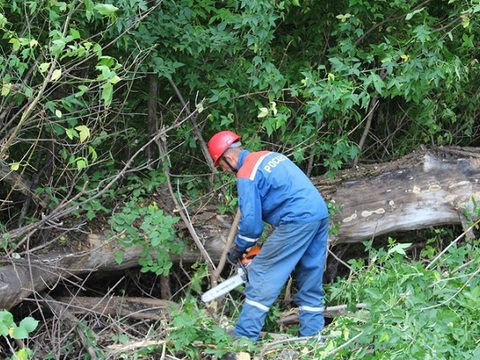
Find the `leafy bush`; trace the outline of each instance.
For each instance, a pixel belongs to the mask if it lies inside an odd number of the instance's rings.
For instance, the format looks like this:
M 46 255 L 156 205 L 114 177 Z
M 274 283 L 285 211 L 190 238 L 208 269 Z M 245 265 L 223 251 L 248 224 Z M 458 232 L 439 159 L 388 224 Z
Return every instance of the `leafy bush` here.
M 188 356 L 187 359 L 204 359 L 206 355 L 212 355 L 217 357 L 221 357 L 227 353 L 240 349 L 244 351 L 248 349 L 253 350 L 253 344 L 248 341 L 241 343 L 234 342 L 231 337 L 226 331 L 228 323 L 224 317 L 221 321 L 216 321 L 209 315 L 205 309 L 199 308 L 197 301 L 191 297 L 187 297 L 184 301 L 180 308 L 172 312 L 173 320 L 171 324 L 171 328 L 168 334 L 168 339 L 174 352 L 180 352 Z
M 142 245 L 143 249 L 140 255 L 139 263 L 142 272 L 150 271 L 160 275 L 167 275 L 172 265 L 169 255 L 171 253 L 181 253 L 183 249 L 183 244 L 176 239 L 174 225 L 180 218 L 167 215 L 154 203 L 142 205 L 144 199 L 135 197 L 131 197 L 133 199 L 126 203 L 119 213 L 115 214 L 109 221 L 112 227 L 112 236 L 118 236 L 123 246 L 128 247 L 135 245 Z M 119 250 L 116 254 L 116 259 L 118 263 L 122 262 L 123 251 Z
M 366 266 L 357 260 L 350 262 L 355 273 L 349 279 L 341 280 L 329 289 L 328 304 L 345 302 L 351 305 L 358 303 L 365 303 L 367 308 L 354 314 L 338 317 L 325 331 L 326 335 L 341 334 L 341 336 L 327 341 L 326 346 L 315 353 L 321 359 L 335 354 L 336 359 L 471 359 L 480 357 L 480 326 L 478 314 L 480 303 L 480 250 L 477 242 L 459 247 L 453 245 L 448 253 L 444 254 L 436 268 L 428 268 L 421 263 L 404 258 L 402 246 L 392 245 L 389 250 L 370 250 L 370 263 Z

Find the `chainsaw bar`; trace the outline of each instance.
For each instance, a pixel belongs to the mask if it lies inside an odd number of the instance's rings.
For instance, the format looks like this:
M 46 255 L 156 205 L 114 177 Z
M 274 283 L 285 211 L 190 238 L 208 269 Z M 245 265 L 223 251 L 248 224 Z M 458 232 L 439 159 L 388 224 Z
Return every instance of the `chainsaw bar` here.
M 206 292 L 202 295 L 201 300 L 206 303 L 216 299 L 226 294 L 232 290 L 246 282 L 247 277 L 243 269 L 239 267 L 238 274 L 228 279 L 216 286 Z

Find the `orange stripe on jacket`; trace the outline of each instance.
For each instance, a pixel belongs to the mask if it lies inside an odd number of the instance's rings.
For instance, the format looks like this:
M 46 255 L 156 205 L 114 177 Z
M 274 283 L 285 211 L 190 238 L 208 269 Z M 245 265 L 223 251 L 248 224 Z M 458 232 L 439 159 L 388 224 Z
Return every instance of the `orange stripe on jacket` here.
M 260 165 L 262 160 L 268 155 L 273 152 L 267 151 L 258 151 L 260 152 L 255 152 L 248 154 L 244 161 L 243 165 L 237 173 L 237 178 L 248 178 L 253 181 L 257 170 Z

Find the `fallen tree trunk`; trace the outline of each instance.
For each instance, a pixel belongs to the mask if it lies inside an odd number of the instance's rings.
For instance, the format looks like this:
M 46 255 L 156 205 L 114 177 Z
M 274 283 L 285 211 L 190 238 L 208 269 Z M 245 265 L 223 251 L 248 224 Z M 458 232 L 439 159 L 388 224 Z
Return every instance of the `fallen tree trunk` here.
M 466 226 L 468 217 L 474 217 L 480 210 L 475 206 L 480 200 L 480 148 L 436 148 L 429 150 L 421 150 L 392 163 L 366 166 L 340 173 L 336 179 L 314 178 L 314 183 L 328 201 L 336 205 L 336 211 L 332 217 L 332 233 L 329 240 L 333 244 L 358 242 L 391 232 L 421 229 L 433 226 L 460 224 Z M 120 270 L 137 266 L 141 247 L 137 246 L 124 249 L 124 256 L 122 264 L 117 264 L 114 254 L 117 244 L 105 241 L 102 234 L 89 235 L 90 249 L 80 252 L 64 255 L 34 257 L 33 255 L 25 259 L 0 259 L 4 264 L 0 269 L 0 308 L 10 308 L 32 294 L 54 286 L 61 279 L 96 271 Z M 205 239 L 205 249 L 214 261 L 218 261 L 223 250 L 233 218 L 219 215 L 212 209 L 203 211 L 190 218 L 201 239 Z M 201 259 L 199 250 L 192 248 L 179 255 L 172 255 L 172 260 L 192 263 Z
M 338 229 L 338 234 L 331 239 L 338 243 L 358 242 L 376 236 L 393 232 L 422 229 L 434 226 L 462 224 L 465 230 L 468 226 L 467 220 L 478 216 L 480 208 L 475 208 L 480 198 L 480 148 L 436 148 L 431 150 L 422 150 L 394 162 L 361 168 L 363 175 L 356 173 L 355 177 L 350 177 L 344 174 L 344 179 L 324 191 L 324 195 L 338 206 L 338 211 L 333 218 L 333 223 Z M 322 188 L 322 182 L 316 181 L 317 187 Z
M 0 267 L 0 309 L 8 309 L 14 306 L 33 293 L 37 293 L 47 288 L 53 289 L 60 280 L 93 272 L 110 271 L 118 271 L 138 266 L 138 261 L 142 250 L 142 246 L 134 246 L 127 248 L 122 248 L 124 255 L 122 264 L 118 264 L 115 258 L 115 251 L 121 248 L 113 241 L 105 241 L 102 236 L 90 235 L 89 240 L 94 244 L 98 244 L 100 238 L 104 244 L 84 251 L 68 254 L 62 254 L 54 256 L 31 256 L 25 259 L 2 260 L 8 265 Z M 172 255 L 172 261 L 178 261 L 194 262 L 200 259 L 197 251 L 189 250 L 180 255 Z

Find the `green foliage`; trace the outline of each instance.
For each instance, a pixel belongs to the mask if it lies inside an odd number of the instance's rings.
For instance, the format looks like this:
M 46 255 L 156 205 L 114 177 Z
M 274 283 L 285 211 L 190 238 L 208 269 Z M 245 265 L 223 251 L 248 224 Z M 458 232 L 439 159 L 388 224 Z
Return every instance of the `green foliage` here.
M 188 297 L 184 299 L 180 308 L 172 311 L 173 320 L 171 326 L 167 339 L 175 351 L 184 353 L 190 360 L 203 359 L 205 355 L 215 356 L 219 358 L 229 352 L 235 352 L 235 350 L 241 350 L 245 351 L 248 349 L 253 350 L 253 343 L 246 341 L 240 344 L 233 342 L 231 336 L 226 333 L 225 326 L 222 326 L 215 322 L 212 317 L 207 314 L 205 309 L 199 308 L 197 302 L 194 298 Z
M 4 336 L 8 336 L 14 339 L 26 339 L 31 332 L 34 331 L 38 324 L 38 321 L 30 317 L 22 319 L 19 325 L 16 325 L 13 318 L 13 315 L 9 312 L 5 310 L 0 310 L 0 335 Z
M 105 54 L 108 45 L 98 43 L 95 39 L 103 41 L 98 35 L 108 23 L 116 9 L 107 4 L 94 4 L 89 1 L 81 3 L 47 2 L 33 1 L 26 3 L 13 1 L 0 3 L 2 36 L 0 43 L 0 73 L 2 78 L 0 101 L 0 118 L 4 119 L 0 132 L 1 145 L 0 154 L 2 169 L 6 160 L 11 170 L 17 172 L 48 205 L 48 213 L 57 210 L 62 204 L 77 203 L 71 199 L 83 192 L 88 185 L 87 173 L 92 174 L 96 165 L 109 163 L 117 151 L 112 146 L 113 139 L 120 139 L 121 129 L 118 125 L 109 129 L 111 118 L 107 110 L 113 107 L 113 90 L 126 80 L 125 69 L 126 62 L 120 63 L 113 57 Z M 28 219 L 19 210 L 10 214 L 9 220 L 21 224 Z M 7 201 L 0 206 L 3 211 L 11 195 L 6 188 L 1 188 L 2 196 Z M 101 205 L 95 204 L 91 208 L 100 209 Z M 39 220 L 31 216 L 32 222 Z
M 269 137 L 274 131 L 287 144 L 287 148 L 293 147 L 296 160 L 303 161 L 305 152 L 320 154 L 323 164 L 331 175 L 360 154 L 357 147 L 366 117 L 373 111 L 373 130 L 378 137 L 366 140 L 377 151 L 375 142 L 383 143 L 382 138 L 387 138 L 388 152 L 397 155 L 405 154 L 415 144 L 450 144 L 456 141 L 452 133 L 458 133 L 460 126 L 465 136 L 472 131 L 471 116 L 458 111 L 465 90 L 474 92 L 478 81 L 472 77 L 471 67 L 478 67 L 478 62 L 466 62 L 454 55 L 459 44 L 464 44 L 461 33 L 479 32 L 463 20 L 463 29 L 456 26 L 462 17 L 461 13 L 468 8 L 468 16 L 478 18 L 478 9 L 463 2 L 451 2 L 448 15 L 452 20 L 451 26 L 434 32 L 433 27 L 441 27 L 439 15 L 444 10 L 440 4 L 418 9 L 409 1 L 385 2 L 380 11 L 379 3 L 366 3 L 362 1 L 339 2 L 307 2 L 300 8 L 292 7 L 287 13 L 285 21 L 276 30 L 279 41 L 270 43 L 281 59 L 272 63 L 282 65 L 281 75 L 289 79 L 289 87 L 275 103 L 285 103 L 292 116 L 282 125 L 272 117 L 264 122 Z M 406 116 L 410 119 L 401 129 L 396 127 L 401 121 L 395 119 Z M 442 88 L 454 90 L 443 96 L 438 96 Z M 262 105 L 260 114 L 266 117 L 268 106 Z M 464 125 L 459 125 L 459 116 L 465 118 Z M 392 106 L 402 108 L 400 112 L 392 111 Z M 319 32 L 328 33 L 328 37 L 317 36 Z M 320 32 L 312 31 L 316 23 Z M 320 54 L 314 49 L 326 49 Z M 327 15 L 318 18 L 319 12 Z
M 209 192 L 222 188 L 220 212 L 232 212 L 236 205 L 234 182 L 223 174 L 211 185 L 200 143 L 218 130 L 230 129 L 240 132 L 247 148 L 286 151 L 303 169 L 312 165 L 312 175 L 334 176 L 336 172 L 351 165 L 353 160 L 383 160 L 401 156 L 423 145 L 478 145 L 479 83 L 479 3 L 463 0 L 432 2 L 398 0 L 394 1 L 240 0 L 167 0 L 156 2 L 141 0 L 121 0 L 113 2 L 0 1 L 0 123 L 0 165 L 2 173 L 13 173 L 29 187 L 24 193 L 4 174 L 0 185 L 1 247 L 7 251 L 19 240 L 10 237 L 27 223 L 30 245 L 45 239 L 45 227 L 59 220 L 84 230 L 84 219 L 94 222 L 110 215 L 111 236 L 118 236 L 124 246 L 143 245 L 142 270 L 165 275 L 170 267 L 168 252 L 181 252 L 182 246 L 176 241 L 173 228 L 177 220 L 156 207 L 150 196 L 164 180 L 163 173 L 144 169 L 160 168 L 179 178 L 177 187 L 186 194 L 186 204 L 201 207 L 210 200 Z M 442 300 L 440 294 L 430 294 L 433 270 L 426 271 L 404 259 L 405 246 L 392 241 L 388 249 L 371 253 L 371 261 L 355 260 L 350 263 L 358 277 L 346 279 L 330 290 L 331 300 L 372 303 L 391 317 L 391 321 L 371 311 L 351 325 L 346 317 L 335 323 L 348 340 L 357 333 L 359 341 L 344 348 L 372 358 L 371 350 L 419 355 L 413 347 L 400 348 L 407 336 L 419 336 L 409 327 L 417 326 L 427 334 L 434 326 L 422 317 L 445 316 L 458 328 L 457 319 L 442 307 L 415 314 L 419 310 Z M 452 301 L 462 300 L 463 309 L 451 308 L 460 316 L 477 295 L 473 278 Z M 435 234 L 422 252 L 423 259 L 432 257 L 441 246 L 443 234 Z M 438 325 L 447 336 L 445 348 L 471 340 L 466 335 L 458 341 L 441 320 Z M 457 247 L 444 267 L 460 266 L 466 255 Z M 417 289 L 415 281 L 426 286 L 425 299 L 401 295 Z M 471 224 L 479 211 L 474 199 L 464 213 Z M 202 334 L 186 333 L 188 350 L 193 352 L 195 339 Z M 441 282 L 446 292 L 454 296 L 453 284 L 460 279 Z M 378 342 L 371 341 L 359 324 L 365 324 Z M 404 312 L 403 321 L 394 306 L 386 307 L 397 301 Z M 164 134 L 147 148 L 146 143 L 161 130 Z M 478 330 L 468 321 L 463 325 L 474 333 Z M 194 306 L 185 306 L 194 319 Z M 435 335 L 435 347 L 444 340 Z M 408 301 L 421 304 L 406 308 Z
M 339 213 L 342 207 L 333 200 L 331 201 L 327 201 L 327 206 L 329 214 L 329 215 L 331 219 Z M 329 233 L 335 236 L 337 236 L 340 228 L 340 225 L 336 223 L 330 222 L 329 227 Z
M 158 208 L 157 204 L 148 200 L 143 196 L 151 193 L 155 188 L 165 181 L 163 176 L 158 177 L 158 171 L 151 171 L 148 177 L 141 179 L 137 177 L 130 178 L 129 194 L 124 196 L 129 199 L 120 210 L 113 216 L 108 221 L 111 226 L 111 236 L 118 238 L 121 244 L 126 247 L 137 245 L 143 246 L 139 262 L 142 267 L 141 272 L 151 271 L 159 275 L 167 275 L 172 264 L 169 257 L 169 253 L 180 253 L 183 249 L 183 244 L 177 238 L 174 226 L 180 218 L 163 214 L 163 210 Z M 96 202 L 89 202 L 86 208 L 87 214 L 95 215 L 97 210 L 105 209 Z M 123 259 L 123 252 L 119 250 L 116 254 L 117 263 L 121 263 Z M 94 208 L 97 203 L 99 208 Z
M 326 286 L 326 305 L 346 304 L 352 313 L 336 317 L 332 323 L 325 328 L 322 334 L 327 339 L 324 347 L 317 344 L 299 345 L 298 350 L 305 358 L 334 359 L 448 359 L 453 358 L 470 359 L 480 355 L 478 340 L 480 333 L 478 321 L 478 310 L 480 295 L 479 267 L 480 251 L 480 242 L 451 247 L 438 264 L 437 268 L 426 268 L 423 263 L 408 259 L 411 243 L 398 243 L 390 237 L 387 248 L 374 249 L 371 242 L 364 243 L 369 256 L 368 262 L 360 259 L 350 261 L 352 272 L 349 278 L 339 279 L 333 284 Z M 213 322 L 198 306 L 195 300 L 187 298 L 181 308 L 174 315 L 174 327 L 169 339 L 173 343 L 179 342 L 175 347 L 176 351 L 183 349 L 186 355 L 197 359 L 206 347 L 211 349 L 209 353 L 219 356 L 230 348 L 223 341 L 228 341 L 219 325 L 227 326 L 225 319 L 220 318 Z M 266 322 L 265 331 L 277 331 L 278 319 L 281 315 L 281 310 L 276 304 Z M 260 350 L 264 341 L 260 341 L 251 351 Z M 365 309 L 357 310 L 355 304 L 365 304 Z M 436 249 L 429 259 L 435 257 L 440 249 Z
M 316 358 L 326 358 L 329 353 L 340 359 L 403 359 L 407 358 L 438 359 L 460 358 L 465 359 L 475 358 L 480 352 L 480 348 L 477 340 L 480 335 L 480 326 L 478 322 L 478 314 L 480 283 L 478 279 L 480 251 L 477 244 L 467 244 L 461 247 L 454 247 L 444 256 L 440 267 L 428 270 L 420 263 L 406 259 L 403 253 L 408 244 L 396 244 L 392 242 L 389 250 L 370 250 L 371 263 L 364 267 L 357 261 L 353 268 L 356 274 L 348 279 L 340 280 L 329 291 L 328 304 L 347 302 L 351 305 L 363 302 L 367 307 L 353 315 L 339 317 L 325 330 L 325 334 L 343 334 L 338 338 L 328 339 L 325 348 L 316 350 Z
M 332 65 L 335 77 L 351 75 L 358 78 L 360 87 L 371 96 L 376 93 L 385 99 L 402 98 L 413 120 L 407 141 L 441 144 L 447 143 L 451 137 L 448 132 L 458 120 L 455 115 L 462 92 L 477 82 L 471 76 L 470 64 L 463 62 L 460 57 L 454 55 L 462 41 L 462 33 L 477 32 L 472 28 L 465 25 L 461 31 L 457 25 L 461 20 L 460 13 L 468 8 L 467 2 L 452 2 L 449 17 L 453 20 L 451 28 L 447 27 L 439 31 L 432 30 L 440 25 L 436 12 L 442 11 L 441 6 L 424 7 L 411 12 L 413 8 L 411 2 L 384 3 L 393 9 L 379 12 L 379 2 L 368 5 L 360 1 L 351 1 L 348 11 L 350 16 L 340 21 L 338 28 L 339 46 L 333 49 L 337 53 L 344 53 L 343 61 Z M 376 16 L 390 21 L 383 21 L 385 28 L 377 24 L 370 24 L 368 19 L 375 19 Z M 440 88 L 450 89 L 449 93 L 439 99 L 438 92 Z M 406 25 L 402 16 L 391 20 L 393 12 L 405 14 Z M 369 50 L 362 46 L 368 38 Z M 471 8 L 473 16 L 479 10 Z M 358 71 L 368 68 L 369 64 L 372 70 Z M 346 66 L 349 61 L 352 65 Z
M 463 208 L 460 209 L 462 213 L 462 215 L 466 218 L 468 226 L 474 226 L 474 224 L 477 230 L 479 226 L 478 222 L 480 218 L 480 208 L 477 204 L 475 197 L 470 198 L 471 202 Z
M 424 247 L 419 256 L 424 259 L 433 259 L 436 254 L 442 250 L 443 246 L 443 239 L 453 238 L 454 234 L 450 230 L 443 228 L 432 228 L 428 231 L 433 235 L 426 239 Z
M 183 249 L 183 244 L 176 239 L 174 225 L 179 219 L 165 214 L 155 203 L 149 205 L 140 203 L 145 200 L 139 197 L 135 197 L 124 205 L 121 211 L 114 215 L 109 221 L 113 231 L 111 236 L 118 236 L 121 244 L 126 247 L 137 245 L 143 246 L 139 262 L 142 272 L 150 271 L 160 275 L 167 275 L 171 267 L 172 263 L 169 256 L 170 253 L 181 253 Z M 118 263 L 122 263 L 123 251 L 117 251 L 116 258 Z
M 122 1 L 114 4 L 86 2 L 76 5 L 59 2 L 2 3 L 0 23 L 2 29 L 0 71 L 3 80 L 0 101 L 1 117 L 9 120 L 0 135 L 6 145 L 0 151 L 2 160 L 7 158 L 11 169 L 31 178 L 35 172 L 52 174 L 54 185 L 44 179 L 38 187 L 50 196 L 52 209 L 76 194 L 98 173 L 112 177 L 122 164 L 119 160 L 135 152 L 153 135 L 144 129 L 148 117 L 157 118 L 155 128 L 168 129 L 167 146 L 172 167 L 194 175 L 205 172 L 205 160 L 198 156 L 199 142 L 194 130 L 201 127 L 204 139 L 219 129 L 229 128 L 241 132 L 250 149 L 268 148 L 287 151 L 303 168 L 312 159 L 313 175 L 323 173 L 332 176 L 357 158 L 401 156 L 422 144 L 470 144 L 478 130 L 478 105 L 472 102 L 478 88 L 478 50 L 473 39 L 478 36 L 478 6 L 466 1 L 424 4 L 403 0 L 393 2 L 335 1 L 247 1 L 230 0 L 221 2 L 181 0 L 150 4 L 142 0 Z M 202 108 L 194 117 L 196 122 L 182 121 L 186 102 L 190 110 Z M 146 91 L 147 75 L 157 81 L 158 91 L 154 94 Z M 161 114 L 149 112 L 152 97 Z M 141 154 L 133 165 L 152 160 Z M 91 204 L 90 219 L 102 205 Z M 197 181 L 198 189 L 205 188 L 205 182 Z M 371 114 L 371 128 L 364 128 Z M 360 149 L 362 135 L 368 135 Z M 74 178 L 75 190 L 70 189 Z
M 27 317 L 21 320 L 19 324 L 17 325 L 14 320 L 13 315 L 9 312 L 5 310 L 0 310 L 0 334 L 8 343 L 11 339 L 14 340 L 20 340 L 27 339 L 32 332 L 37 328 L 38 321 L 31 317 Z M 12 357 L 7 359 L 16 360 L 23 360 L 32 359 L 33 354 L 32 350 L 26 347 L 19 350 L 15 351 Z

